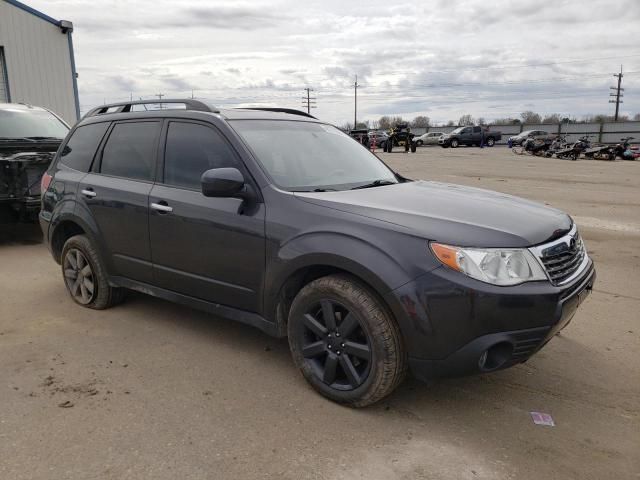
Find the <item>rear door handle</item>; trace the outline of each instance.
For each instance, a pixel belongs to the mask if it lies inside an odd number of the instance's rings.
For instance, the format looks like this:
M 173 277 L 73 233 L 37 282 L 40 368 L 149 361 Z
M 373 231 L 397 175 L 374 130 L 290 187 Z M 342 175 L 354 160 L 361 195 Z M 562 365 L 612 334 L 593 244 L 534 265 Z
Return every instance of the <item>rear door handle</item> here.
M 97 194 L 90 188 L 85 189 L 81 190 L 81 193 L 86 196 L 92 198 L 96 196 Z
M 152 203 L 150 204 L 151 208 L 158 211 L 162 213 L 169 213 L 173 211 L 173 208 L 167 205 L 166 202 L 161 202 L 159 203 Z

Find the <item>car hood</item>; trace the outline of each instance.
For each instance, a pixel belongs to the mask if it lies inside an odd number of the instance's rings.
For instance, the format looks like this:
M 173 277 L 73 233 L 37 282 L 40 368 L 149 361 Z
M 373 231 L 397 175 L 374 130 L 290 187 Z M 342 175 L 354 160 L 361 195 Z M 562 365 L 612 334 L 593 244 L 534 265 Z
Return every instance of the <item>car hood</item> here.
M 492 191 L 458 185 L 426 181 L 415 181 L 386 186 L 338 192 L 299 192 L 294 195 L 301 200 L 321 206 L 383 221 L 426 239 L 455 245 L 473 247 L 525 247 L 540 244 L 563 235 L 571 228 L 572 220 L 568 215 L 556 209 L 518 197 Z

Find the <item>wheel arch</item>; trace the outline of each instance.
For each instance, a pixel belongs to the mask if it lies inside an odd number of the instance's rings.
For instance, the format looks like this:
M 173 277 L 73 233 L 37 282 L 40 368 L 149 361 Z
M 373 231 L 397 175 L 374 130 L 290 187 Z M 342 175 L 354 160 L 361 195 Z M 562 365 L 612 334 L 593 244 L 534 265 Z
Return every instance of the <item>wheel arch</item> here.
M 72 212 L 61 212 L 56 216 L 49 229 L 49 242 L 52 254 L 56 262 L 60 263 L 62 250 L 65 242 L 72 236 L 83 234 L 87 236 L 95 246 L 102 258 L 106 258 L 104 255 L 104 245 L 99 241 L 98 228 L 94 221 L 90 218 L 85 218 Z

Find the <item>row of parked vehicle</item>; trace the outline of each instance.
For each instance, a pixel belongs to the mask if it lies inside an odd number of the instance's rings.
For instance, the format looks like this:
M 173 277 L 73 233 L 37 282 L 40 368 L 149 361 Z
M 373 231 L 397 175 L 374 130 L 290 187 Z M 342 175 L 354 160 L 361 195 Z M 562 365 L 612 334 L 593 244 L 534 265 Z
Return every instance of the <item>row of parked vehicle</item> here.
M 460 146 L 486 146 L 493 147 L 502 137 L 501 132 L 489 128 L 485 126 L 467 126 L 459 127 L 450 133 L 440 132 L 428 132 L 418 136 L 412 134 L 407 124 L 400 124 L 388 131 L 360 129 L 350 131 L 350 135 L 368 147 L 374 146 L 382 149 L 386 152 L 392 151 L 394 147 L 408 146 L 407 150 L 415 151 L 415 147 L 431 145 L 439 145 L 444 148 L 456 148 Z
M 533 155 L 565 159 L 576 160 L 582 156 L 589 159 L 607 160 L 612 161 L 619 158 L 625 160 L 634 160 L 640 157 L 640 152 L 637 147 L 632 147 L 630 142 L 635 137 L 625 137 L 620 139 L 620 143 L 615 145 L 603 144 L 592 144 L 588 134 L 573 142 L 568 142 L 565 135 L 549 135 L 545 132 L 539 131 L 531 131 L 526 137 L 517 138 L 511 143 L 518 144 L 511 149 L 515 154 L 524 155 Z

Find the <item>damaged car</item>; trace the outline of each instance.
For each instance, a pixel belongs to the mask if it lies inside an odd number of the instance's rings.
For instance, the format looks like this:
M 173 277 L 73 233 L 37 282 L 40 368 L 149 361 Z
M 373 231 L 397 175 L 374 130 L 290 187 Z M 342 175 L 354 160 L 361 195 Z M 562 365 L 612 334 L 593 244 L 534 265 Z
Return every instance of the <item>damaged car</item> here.
M 62 141 L 69 131 L 69 126 L 58 116 L 45 108 L 16 103 L 6 104 L 0 103 L 0 222 L 9 223 L 17 221 L 26 222 L 36 221 L 40 207 L 41 179 L 43 174 L 47 169 Z

